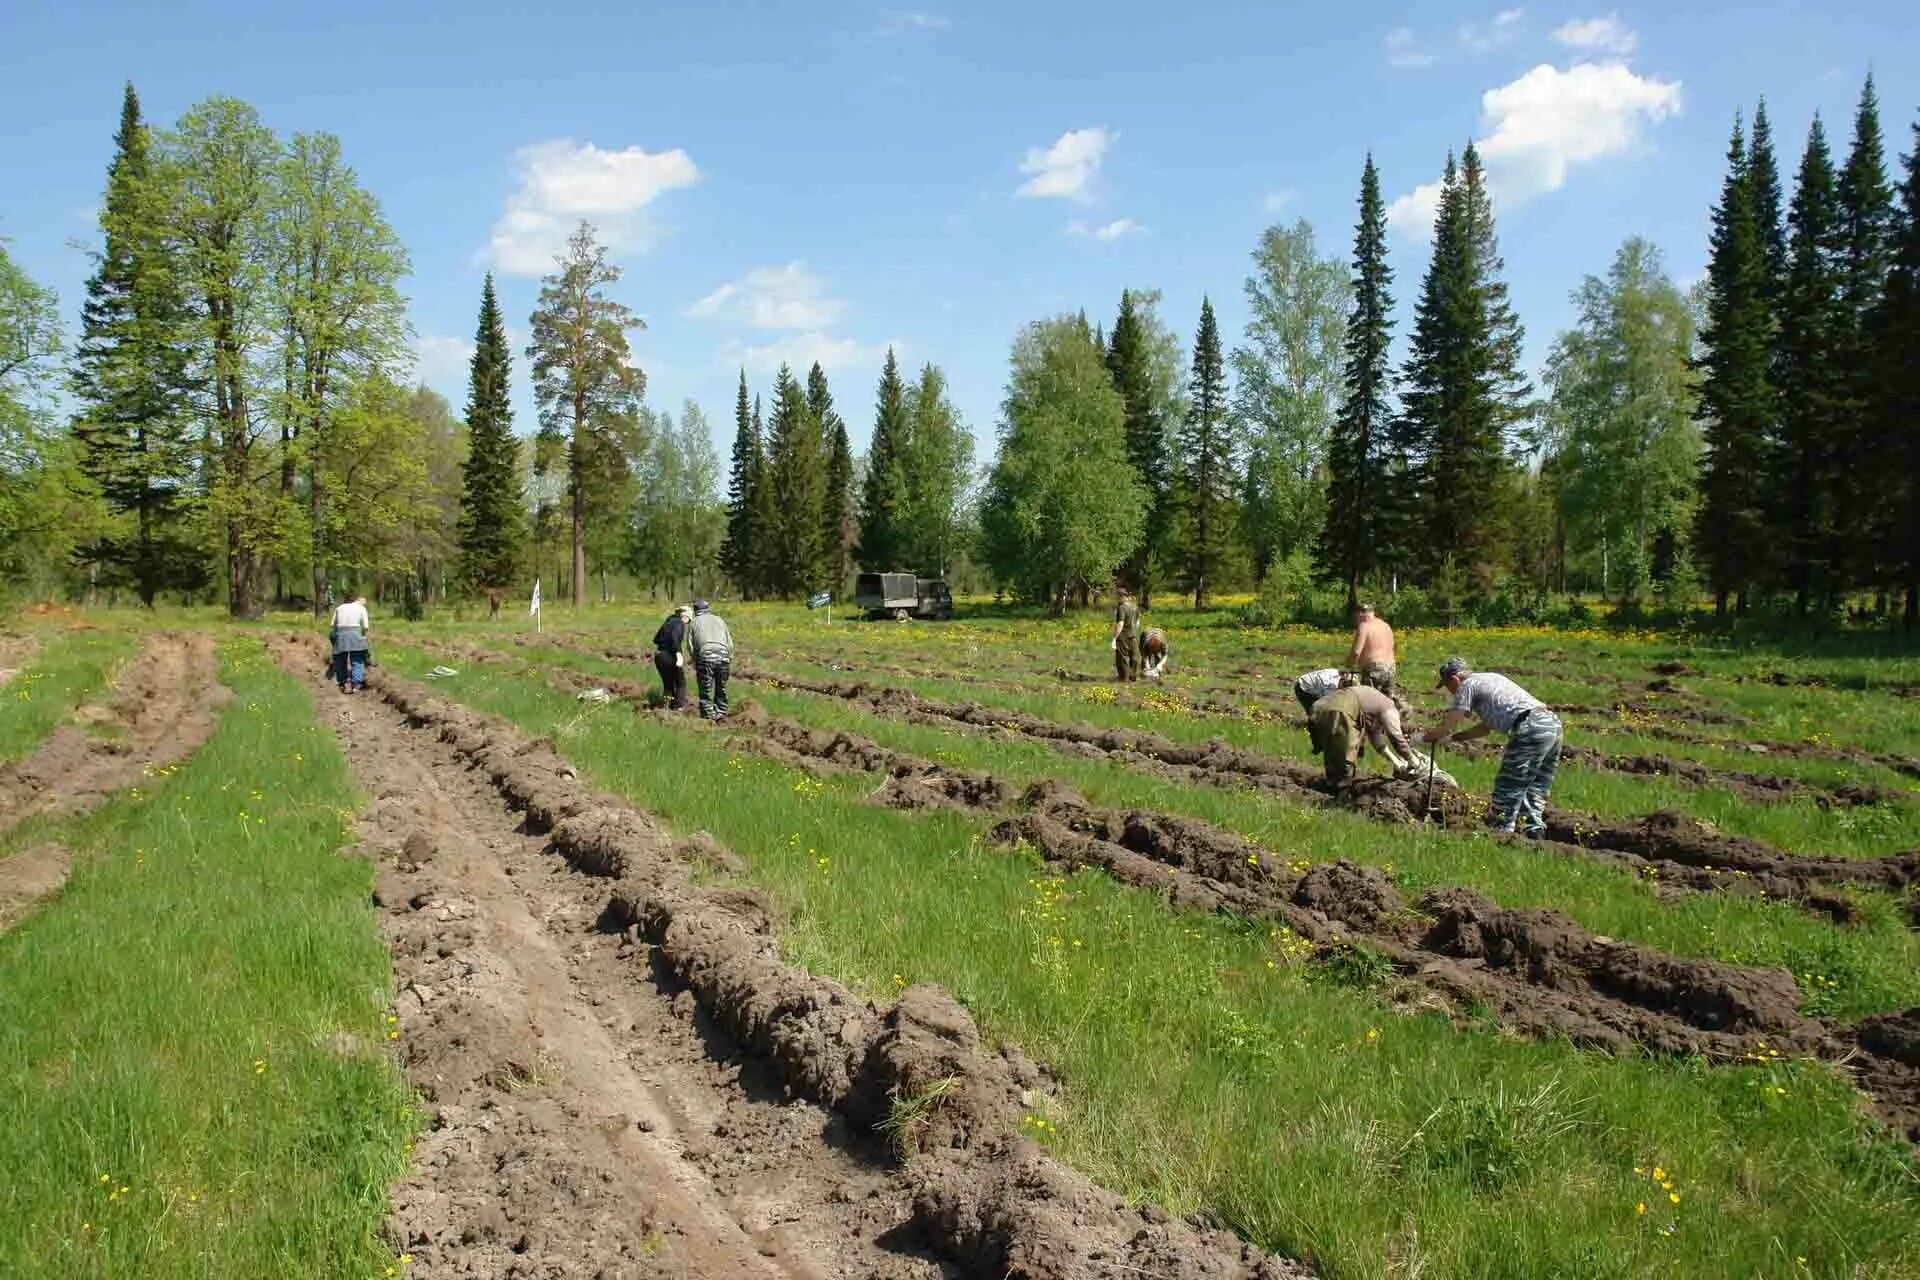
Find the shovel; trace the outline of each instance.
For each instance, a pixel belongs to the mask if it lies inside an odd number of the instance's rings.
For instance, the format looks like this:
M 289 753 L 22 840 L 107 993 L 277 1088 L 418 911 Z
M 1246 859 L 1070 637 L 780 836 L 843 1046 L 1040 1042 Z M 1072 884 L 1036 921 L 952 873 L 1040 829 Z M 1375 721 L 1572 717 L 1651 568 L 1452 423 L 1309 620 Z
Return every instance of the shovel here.
M 1432 821 L 1432 813 L 1431 804 L 1439 742 L 1430 742 L 1429 770 L 1423 807 L 1423 821 Z

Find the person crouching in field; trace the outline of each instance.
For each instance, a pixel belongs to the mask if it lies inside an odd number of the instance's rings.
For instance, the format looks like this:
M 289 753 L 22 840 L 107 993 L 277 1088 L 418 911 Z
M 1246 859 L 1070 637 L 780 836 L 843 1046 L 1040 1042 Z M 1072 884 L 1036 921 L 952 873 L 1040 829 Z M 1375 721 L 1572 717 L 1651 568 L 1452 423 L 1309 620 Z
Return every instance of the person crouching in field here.
M 1315 752 L 1322 756 L 1326 780 L 1335 787 L 1341 786 L 1355 769 L 1365 741 L 1371 741 L 1398 774 L 1413 752 L 1393 699 L 1378 690 L 1363 685 L 1349 685 L 1322 696 L 1314 703 L 1309 720 L 1309 732 Z
M 1150 628 L 1144 634 L 1141 640 L 1141 651 L 1145 664 L 1141 674 L 1148 679 L 1160 679 L 1165 668 L 1168 658 L 1168 646 L 1164 631 L 1159 628 Z
M 687 636 L 688 646 L 693 654 L 699 701 L 699 713 L 704 720 L 725 721 L 728 713 L 727 688 L 732 653 L 730 632 L 724 621 L 711 611 L 707 600 L 696 600 L 693 605 Z
M 1491 830 L 1539 838 L 1545 835 L 1545 808 L 1563 746 L 1564 730 L 1558 715 L 1510 679 L 1497 673 L 1475 673 L 1461 657 L 1450 657 L 1439 667 L 1439 688 L 1447 689 L 1453 701 L 1437 728 L 1418 735 L 1420 741 L 1437 744 L 1453 738 L 1472 741 L 1496 730 L 1509 736 L 1494 784 L 1487 823 Z M 1465 732 L 1455 732 L 1470 717 L 1481 722 Z
M 1349 686 L 1357 682 L 1351 673 L 1343 673 L 1339 668 L 1324 668 L 1304 673 L 1295 680 L 1294 691 L 1302 710 L 1311 716 L 1316 702 L 1321 698 L 1341 687 Z
M 681 605 L 668 615 L 653 637 L 655 666 L 663 686 L 663 693 L 671 710 L 684 711 L 686 707 L 685 641 L 691 609 Z

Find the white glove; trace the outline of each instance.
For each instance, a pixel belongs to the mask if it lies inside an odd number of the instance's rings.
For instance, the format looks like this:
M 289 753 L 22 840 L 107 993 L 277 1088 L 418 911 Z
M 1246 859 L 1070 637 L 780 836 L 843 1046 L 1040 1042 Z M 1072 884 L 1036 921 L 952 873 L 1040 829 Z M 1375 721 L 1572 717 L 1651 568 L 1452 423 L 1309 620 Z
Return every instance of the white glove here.
M 684 653 L 675 652 L 675 664 L 676 668 L 680 668 L 684 667 Z

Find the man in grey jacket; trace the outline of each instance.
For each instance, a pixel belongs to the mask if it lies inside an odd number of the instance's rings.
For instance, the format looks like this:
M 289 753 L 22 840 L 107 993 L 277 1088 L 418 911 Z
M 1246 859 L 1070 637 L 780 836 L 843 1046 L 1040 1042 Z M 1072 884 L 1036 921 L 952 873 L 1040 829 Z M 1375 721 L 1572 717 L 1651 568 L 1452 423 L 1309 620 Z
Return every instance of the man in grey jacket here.
M 732 650 L 730 633 L 724 621 L 712 612 L 706 600 L 696 600 L 693 605 L 693 617 L 687 628 L 687 644 L 693 658 L 698 689 L 699 713 L 704 720 L 724 721 L 727 717 L 727 682 L 730 672 Z

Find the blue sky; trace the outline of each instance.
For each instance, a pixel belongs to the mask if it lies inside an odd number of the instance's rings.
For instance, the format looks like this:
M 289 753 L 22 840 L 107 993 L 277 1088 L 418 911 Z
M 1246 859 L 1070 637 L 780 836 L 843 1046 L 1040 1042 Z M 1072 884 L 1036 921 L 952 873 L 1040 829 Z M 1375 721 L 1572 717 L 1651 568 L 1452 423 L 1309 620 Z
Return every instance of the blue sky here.
M 1699 275 L 1731 115 L 1766 94 L 1789 175 L 1816 109 L 1842 151 L 1863 74 L 1875 71 L 1892 152 L 1907 147 L 1920 96 L 1920 4 L 1600 5 L 956 4 L 914 9 L 850 3 L 526 5 L 480 0 L 457 6 L 13 3 L 0 16 L 0 237 L 75 317 L 123 79 L 133 79 L 151 120 L 168 124 L 196 99 L 219 92 L 249 100 L 277 132 L 332 131 L 410 249 L 420 376 L 459 405 L 482 273 L 492 267 L 517 341 L 552 250 L 579 215 L 601 224 L 627 274 L 618 291 L 650 324 L 635 344 L 656 407 L 698 399 L 725 440 L 738 366 L 763 390 L 780 360 L 824 362 L 858 448 L 865 444 L 882 350 L 892 342 L 907 364 L 940 363 L 987 460 L 1011 341 L 1024 322 L 1070 308 L 1107 320 L 1123 287 L 1161 288 L 1173 327 L 1190 339 L 1203 292 L 1212 295 L 1229 343 L 1238 339 L 1248 255 L 1264 225 L 1306 216 L 1327 251 L 1347 255 L 1362 156 L 1371 148 L 1396 211 L 1392 258 L 1404 332 L 1426 253 L 1421 186 L 1469 136 L 1488 153 L 1510 282 L 1535 365 L 1572 314 L 1566 295 L 1632 233 L 1653 238 L 1682 282 Z M 533 429 L 522 359 L 519 429 Z

